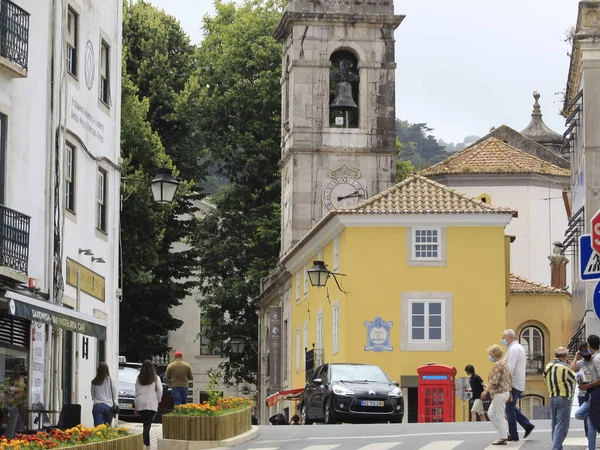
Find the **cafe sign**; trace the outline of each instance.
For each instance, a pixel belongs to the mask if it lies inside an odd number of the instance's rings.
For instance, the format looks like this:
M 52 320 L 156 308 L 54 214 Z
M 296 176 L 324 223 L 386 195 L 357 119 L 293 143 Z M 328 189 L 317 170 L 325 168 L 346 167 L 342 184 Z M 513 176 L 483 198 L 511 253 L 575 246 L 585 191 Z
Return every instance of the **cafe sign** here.
M 12 315 L 35 322 L 48 324 L 61 329 L 90 336 L 102 340 L 106 340 L 106 327 L 69 314 L 69 310 L 63 307 L 64 313 L 48 309 L 32 304 L 13 299 L 9 300 L 9 310 Z
M 93 297 L 104 302 L 105 300 L 105 278 L 98 274 L 92 271 L 86 267 L 67 257 L 66 266 L 66 282 L 70 285 L 80 289 L 80 290 Z M 79 283 L 78 284 L 78 272 L 79 274 Z

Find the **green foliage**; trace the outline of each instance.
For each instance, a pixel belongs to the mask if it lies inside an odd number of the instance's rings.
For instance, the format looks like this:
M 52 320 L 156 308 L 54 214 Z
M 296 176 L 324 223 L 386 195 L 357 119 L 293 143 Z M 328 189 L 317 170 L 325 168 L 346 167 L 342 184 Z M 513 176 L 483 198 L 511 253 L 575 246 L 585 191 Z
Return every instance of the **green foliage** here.
M 412 161 L 396 160 L 396 172 L 397 170 L 396 182 L 400 182 L 406 179 L 415 173 L 415 169 Z
M 396 119 L 396 132 L 398 140 L 401 144 L 400 159 L 406 161 L 411 161 L 415 169 L 420 170 L 426 167 L 441 161 L 449 156 L 443 146 L 439 144 L 436 138 L 429 133 L 433 130 L 424 123 L 411 124 L 407 121 Z
M 125 2 L 123 34 L 122 156 L 124 161 L 124 176 L 133 179 L 125 182 L 122 221 L 123 300 L 121 304 L 120 339 L 121 352 L 130 360 L 138 361 L 156 355 L 161 355 L 168 351 L 167 333 L 180 327 L 182 322 L 171 315 L 170 308 L 178 305 L 195 283 L 192 276 L 196 267 L 194 249 L 177 252 L 171 251 L 174 243 L 185 241 L 193 226 L 193 220 L 178 220 L 182 216 L 194 213 L 192 201 L 199 195 L 192 188 L 197 178 L 203 175 L 197 163 L 198 155 L 197 149 L 189 147 L 190 123 L 183 117 L 176 116 L 174 109 L 181 91 L 189 77 L 194 61 L 194 48 L 176 20 L 143 1 L 132 3 Z M 154 204 L 149 185 L 158 167 L 178 167 L 173 173 L 181 182 L 176 201 L 167 207 Z
M 209 380 L 207 388 L 208 398 L 208 403 L 212 406 L 217 406 L 219 400 L 222 396 L 222 391 L 219 387 L 220 381 L 222 376 L 220 370 L 208 370 Z
M 280 221 L 280 188 L 278 162 L 280 157 L 280 108 L 281 46 L 271 36 L 281 16 L 281 4 L 267 0 L 251 0 L 242 4 L 215 2 L 216 17 L 204 17 L 204 38 L 197 54 L 198 66 L 180 99 L 177 110 L 179 114 L 194 120 L 197 145 L 205 149 L 207 162 L 216 166 L 219 174 L 231 183 L 211 199 L 217 208 L 204 216 L 191 242 L 197 248 L 200 265 L 200 288 L 203 296 L 200 303 L 207 326 L 205 335 L 216 349 L 233 336 L 243 336 L 254 342 L 258 339 L 257 318 L 252 300 L 260 293 L 260 281 L 278 262 Z M 235 355 L 227 346 L 223 351 L 228 358 L 222 365 L 224 381 L 255 382 L 258 362 L 256 352 L 248 344 L 244 353 Z

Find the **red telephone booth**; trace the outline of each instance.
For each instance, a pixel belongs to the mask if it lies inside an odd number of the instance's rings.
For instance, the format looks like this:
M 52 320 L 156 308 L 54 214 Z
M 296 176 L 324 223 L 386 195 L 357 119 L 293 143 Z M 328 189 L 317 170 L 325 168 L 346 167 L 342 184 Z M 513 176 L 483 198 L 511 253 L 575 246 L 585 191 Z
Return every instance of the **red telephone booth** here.
M 456 368 L 447 365 L 432 364 L 418 367 L 418 422 L 455 422 L 455 377 L 457 372 Z

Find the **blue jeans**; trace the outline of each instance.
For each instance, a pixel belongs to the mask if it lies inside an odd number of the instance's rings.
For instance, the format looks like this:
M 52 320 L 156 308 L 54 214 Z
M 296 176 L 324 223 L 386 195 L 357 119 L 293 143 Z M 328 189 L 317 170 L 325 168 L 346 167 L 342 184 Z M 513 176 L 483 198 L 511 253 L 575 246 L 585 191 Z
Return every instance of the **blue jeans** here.
M 563 397 L 550 397 L 551 415 L 551 424 L 552 450 L 563 450 L 563 443 L 568 433 L 570 424 L 570 418 L 571 402 L 569 398 Z
M 176 405 L 187 404 L 188 388 L 186 387 L 173 387 L 171 388 L 175 407 Z
M 587 426 L 587 430 L 586 434 L 588 439 L 588 449 L 594 450 L 596 446 L 596 439 L 597 431 L 595 427 L 588 417 L 589 413 L 589 401 L 585 401 L 578 409 L 575 414 L 575 418 L 579 419 L 584 421 Z
M 578 396 L 578 406 L 582 407 L 581 406 L 585 403 L 585 395 L 583 396 L 579 395 L 581 396 Z M 586 437 L 588 433 L 588 427 L 587 420 L 584 420 L 584 433 Z
M 97 426 L 101 424 L 106 424 L 110 425 L 113 419 L 112 407 L 102 403 L 98 403 L 93 405 L 92 412 L 94 422 L 94 426 Z
M 518 438 L 517 423 L 518 423 L 526 430 L 534 427 L 529 420 L 522 413 L 516 406 L 517 401 L 521 395 L 521 391 L 513 388 L 511 392 L 512 394 L 512 401 L 507 402 L 505 410 L 507 416 L 508 426 L 508 433 L 509 437 L 514 438 Z

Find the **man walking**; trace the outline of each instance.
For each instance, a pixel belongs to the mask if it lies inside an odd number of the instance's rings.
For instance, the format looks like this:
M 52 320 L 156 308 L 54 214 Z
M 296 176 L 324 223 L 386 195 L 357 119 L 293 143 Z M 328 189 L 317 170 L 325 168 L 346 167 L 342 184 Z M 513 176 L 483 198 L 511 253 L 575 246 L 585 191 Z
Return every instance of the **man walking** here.
M 526 353 L 522 345 L 517 341 L 515 332 L 511 329 L 506 329 L 502 336 L 502 343 L 508 348 L 504 359 L 508 366 L 512 376 L 513 384 L 511 392 L 511 397 L 506 404 L 506 414 L 509 428 L 507 441 L 519 441 L 517 427 L 518 422 L 525 430 L 524 438 L 527 438 L 535 427 L 519 409 L 517 409 L 516 403 L 520 397 L 525 388 L 526 362 Z
M 166 370 L 165 376 L 165 380 L 171 380 L 171 387 L 175 406 L 187 403 L 188 391 L 188 380 L 193 380 L 193 374 L 190 365 L 182 360 L 183 355 L 181 351 L 177 351 L 174 353 L 175 361 L 169 364 Z
M 563 450 L 563 443 L 569 431 L 571 403 L 575 388 L 575 374 L 570 368 L 567 362 L 567 348 L 560 347 L 555 350 L 555 359 L 546 366 L 543 374 L 544 382 L 547 387 L 550 399 L 551 413 L 551 422 L 552 450 Z
M 587 427 L 588 449 L 593 450 L 596 448 L 596 442 L 597 428 L 594 422 L 590 416 L 590 409 L 593 401 L 594 405 L 597 405 L 600 397 L 600 389 L 595 389 L 600 383 L 600 350 L 600 337 L 596 335 L 589 335 L 587 339 L 588 348 L 593 354 L 591 361 L 592 363 L 588 374 L 589 378 L 588 383 L 579 385 L 579 388 L 587 391 L 588 398 L 574 414 L 577 419 L 586 421 Z
M 469 383 L 471 388 L 472 396 L 474 400 L 473 405 L 471 409 L 471 420 L 476 423 L 478 415 L 481 421 L 487 421 L 482 400 L 480 398 L 482 393 L 485 389 L 484 383 L 481 377 L 477 374 L 475 372 L 473 365 L 468 365 L 465 367 L 465 371 L 469 377 Z

